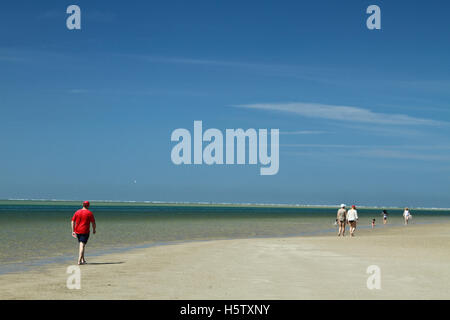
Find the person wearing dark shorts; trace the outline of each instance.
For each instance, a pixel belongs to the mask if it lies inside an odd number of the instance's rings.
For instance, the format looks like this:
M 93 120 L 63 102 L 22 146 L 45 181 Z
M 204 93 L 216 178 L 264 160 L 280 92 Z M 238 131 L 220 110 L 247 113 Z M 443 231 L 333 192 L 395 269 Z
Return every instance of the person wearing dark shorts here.
M 78 241 L 83 243 L 86 244 L 87 244 L 89 237 L 89 233 L 85 234 L 76 234 Z
M 350 236 L 353 237 L 356 228 L 356 224 L 358 220 L 358 217 L 356 207 L 355 205 L 352 205 L 352 208 L 347 212 L 347 216 L 346 217 L 347 221 L 350 226 Z
M 90 225 L 92 224 L 94 235 L 96 232 L 96 225 L 94 216 L 92 212 L 88 209 L 90 204 L 89 201 L 83 201 L 83 208 L 75 212 L 71 222 L 72 236 L 77 238 L 79 243 L 79 252 L 78 263 L 79 265 L 86 264 L 86 261 L 84 255 L 85 251 L 85 247 L 88 241 L 90 233 Z
M 382 212 L 383 218 L 383 224 L 386 224 L 387 222 L 388 215 L 387 210 L 383 210 Z

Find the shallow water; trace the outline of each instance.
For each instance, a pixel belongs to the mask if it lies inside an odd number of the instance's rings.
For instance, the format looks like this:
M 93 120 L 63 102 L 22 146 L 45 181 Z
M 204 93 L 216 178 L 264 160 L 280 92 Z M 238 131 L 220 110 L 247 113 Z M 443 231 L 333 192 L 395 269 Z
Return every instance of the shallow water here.
M 263 237 L 271 237 L 316 234 L 335 231 L 334 225 L 336 210 L 327 208 L 294 208 L 260 207 L 186 206 L 173 205 L 125 206 L 101 206 L 93 205 L 91 209 L 95 216 L 97 224 L 97 234 L 91 234 L 88 245 L 88 253 L 96 253 L 130 247 L 182 241 Z M 51 259 L 70 256 L 75 257 L 77 253 L 77 240 L 71 237 L 70 220 L 74 212 L 79 208 L 74 205 L 0 205 L 0 267 L 8 265 L 31 265 L 43 259 Z M 414 223 L 432 223 L 450 219 L 450 214 L 444 211 L 428 210 L 412 211 Z M 358 209 L 360 228 L 369 226 L 372 218 L 376 218 L 378 228 L 382 223 L 382 217 L 379 209 Z M 389 210 L 389 224 L 402 224 L 402 210 Z

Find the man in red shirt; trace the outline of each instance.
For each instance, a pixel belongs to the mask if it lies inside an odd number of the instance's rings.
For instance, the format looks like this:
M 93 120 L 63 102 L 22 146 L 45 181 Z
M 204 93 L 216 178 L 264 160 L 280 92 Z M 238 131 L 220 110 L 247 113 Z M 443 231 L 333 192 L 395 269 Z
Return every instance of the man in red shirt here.
M 88 209 L 90 204 L 89 201 L 83 201 L 83 208 L 75 212 L 71 222 L 72 236 L 77 238 L 79 242 L 79 254 L 78 263 L 79 265 L 86 264 L 86 261 L 84 257 L 85 247 L 88 241 L 90 233 L 90 225 L 92 222 L 93 232 L 95 235 L 96 231 L 96 226 L 95 219 L 92 212 Z

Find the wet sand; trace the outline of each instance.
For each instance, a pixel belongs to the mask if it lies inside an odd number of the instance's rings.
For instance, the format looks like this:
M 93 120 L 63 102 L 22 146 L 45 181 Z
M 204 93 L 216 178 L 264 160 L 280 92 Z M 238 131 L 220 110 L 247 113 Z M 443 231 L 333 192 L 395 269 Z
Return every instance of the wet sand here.
M 81 289 L 68 289 L 66 285 L 68 264 L 55 264 L 37 268 L 26 272 L 0 275 L 0 299 L 450 299 L 450 223 L 402 226 L 385 228 L 378 226 L 374 229 L 357 230 L 356 237 L 339 238 L 335 235 L 303 237 L 224 240 L 184 243 L 131 250 L 121 253 L 89 257 L 89 247 L 86 256 L 89 264 L 81 266 Z M 368 290 L 366 282 L 370 274 L 365 272 L 370 265 L 379 266 L 381 273 L 381 289 Z

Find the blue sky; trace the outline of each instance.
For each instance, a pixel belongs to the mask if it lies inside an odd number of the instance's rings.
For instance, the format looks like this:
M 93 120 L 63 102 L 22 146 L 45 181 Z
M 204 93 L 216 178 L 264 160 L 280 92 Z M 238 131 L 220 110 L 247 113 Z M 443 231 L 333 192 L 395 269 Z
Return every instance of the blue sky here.
M 2 122 L 0 129 L 0 198 L 89 199 L 334 204 L 343 202 L 367 205 L 450 207 L 450 28 L 448 24 L 449 1 L 128 1 L 2 1 L 0 8 L 0 107 Z M 193 120 L 202 120 L 204 128 L 269 128 L 280 128 L 280 171 L 274 176 L 259 176 L 259 166 L 175 166 L 170 159 L 172 131 L 177 128 L 193 129 Z M 80 5 L 82 15 L 82 30 L 71 31 L 66 28 L 66 8 L 71 4 Z M 365 9 L 373 3 L 381 7 L 381 30 L 367 30 Z

